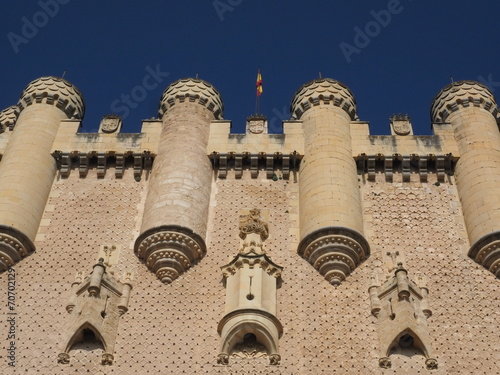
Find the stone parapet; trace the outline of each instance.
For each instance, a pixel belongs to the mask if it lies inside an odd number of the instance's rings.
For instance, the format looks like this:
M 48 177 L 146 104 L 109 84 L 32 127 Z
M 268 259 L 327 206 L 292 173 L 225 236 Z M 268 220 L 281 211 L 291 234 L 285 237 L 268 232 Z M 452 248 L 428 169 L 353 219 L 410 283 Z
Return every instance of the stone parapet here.
M 176 81 L 169 85 L 163 93 L 160 104 L 158 117 L 161 119 L 167 111 L 177 103 L 190 102 L 197 103 L 209 109 L 213 114 L 215 119 L 222 119 L 223 115 L 223 103 L 219 92 L 209 83 L 201 79 L 189 78 L 185 78 Z
M 327 78 L 322 78 L 311 81 L 303 85 L 295 94 L 291 103 L 290 111 L 295 118 L 300 119 L 302 114 L 314 106 L 321 104 L 337 106 L 341 108 L 350 116 L 351 120 L 357 120 L 356 105 L 355 99 L 349 88 L 341 82 Z

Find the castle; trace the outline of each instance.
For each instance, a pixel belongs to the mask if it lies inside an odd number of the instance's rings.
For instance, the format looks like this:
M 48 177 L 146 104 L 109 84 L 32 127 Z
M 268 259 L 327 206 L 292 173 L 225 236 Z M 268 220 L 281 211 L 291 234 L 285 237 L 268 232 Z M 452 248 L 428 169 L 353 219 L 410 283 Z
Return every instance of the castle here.
M 212 85 L 200 79 L 180 79 L 167 87 L 160 101 L 158 118 L 143 121 L 140 134 L 121 134 L 121 117 L 104 115 L 97 134 L 79 133 L 85 108 L 81 92 L 67 80 L 46 76 L 31 82 L 22 93 L 18 103 L 0 112 L 0 259 L 2 335 L 1 374 L 499 374 L 500 276 L 500 140 L 498 107 L 492 94 L 483 84 L 471 81 L 454 82 L 441 90 L 431 103 L 432 136 L 414 136 L 409 116 L 396 114 L 390 118 L 391 135 L 370 136 L 368 123 L 358 118 L 355 99 L 348 87 L 333 79 L 317 79 L 303 85 L 291 99 L 291 120 L 283 122 L 283 134 L 269 134 L 264 115 L 249 116 L 245 134 L 231 134 L 231 122 L 224 119 L 222 97 Z

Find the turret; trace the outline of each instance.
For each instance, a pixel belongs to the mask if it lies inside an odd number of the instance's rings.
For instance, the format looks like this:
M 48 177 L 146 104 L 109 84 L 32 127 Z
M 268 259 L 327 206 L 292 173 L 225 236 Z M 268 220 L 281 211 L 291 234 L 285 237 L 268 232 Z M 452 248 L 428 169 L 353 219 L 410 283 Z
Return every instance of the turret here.
M 340 82 L 330 79 L 317 79 L 306 84 L 299 89 L 292 100 L 291 112 L 297 119 L 302 120 L 305 139 L 305 153 L 299 170 L 300 228 L 301 241 L 297 252 L 307 260 L 333 285 L 339 285 L 369 254 L 369 246 L 363 235 L 363 220 L 357 170 L 352 154 L 351 143 L 350 122 L 357 119 L 355 99 L 350 90 Z
M 171 84 L 164 92 L 160 103 L 159 116 L 163 122 L 158 151 L 153 167 L 144 213 L 141 232 L 135 244 L 135 252 L 157 276 L 163 283 L 170 283 L 205 255 L 206 251 L 205 239 L 212 181 L 212 167 L 206 152 L 211 121 L 222 117 L 223 105 L 219 93 L 210 83 L 197 79 L 181 79 Z
M 442 89 L 434 99 L 431 109 L 431 117 L 433 122 L 438 123 L 449 122 L 453 128 L 460 156 L 455 169 L 455 177 L 471 247 L 468 255 L 500 278 L 500 134 L 498 126 L 498 108 L 494 97 L 487 87 L 477 82 L 471 81 L 459 81 L 451 84 Z
M 52 145 L 59 127 L 61 120 L 74 118 L 81 119 L 84 114 L 84 100 L 78 89 L 64 79 L 55 77 L 42 77 L 31 82 L 23 91 L 17 107 L 19 113 L 15 126 L 0 163 L 0 270 L 6 269 L 34 250 L 34 242 L 56 172 L 56 162 L 50 153 Z

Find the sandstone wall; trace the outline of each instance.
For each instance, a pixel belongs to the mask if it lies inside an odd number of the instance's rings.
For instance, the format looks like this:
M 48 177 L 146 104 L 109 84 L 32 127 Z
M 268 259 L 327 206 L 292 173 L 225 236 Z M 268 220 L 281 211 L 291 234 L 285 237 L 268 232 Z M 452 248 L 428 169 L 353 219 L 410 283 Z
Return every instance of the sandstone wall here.
M 417 175 L 412 175 L 411 182 L 401 183 L 401 175 L 395 174 L 394 183 L 386 183 L 381 174 L 372 183 L 360 176 L 365 233 L 373 252 L 338 288 L 333 287 L 310 265 L 296 253 L 299 238 L 298 185 L 292 173 L 289 181 L 282 180 L 252 179 L 244 172 L 242 180 L 236 180 L 230 172 L 226 180 L 213 181 L 207 238 L 208 252 L 205 258 L 169 285 L 163 285 L 133 254 L 133 243 L 139 232 L 148 182 L 146 175 L 137 183 L 129 169 L 121 180 L 108 173 L 105 179 L 98 179 L 93 169 L 86 178 L 80 179 L 77 173 L 71 173 L 69 178 L 55 180 L 36 241 L 37 251 L 14 267 L 17 274 L 18 348 L 16 369 L 8 368 L 4 360 L 0 365 L 3 374 L 311 374 L 498 374 L 500 303 L 498 280 L 488 271 L 467 257 L 468 241 L 453 177 L 437 186 L 435 176 L 430 175 L 428 183 L 420 183 Z M 228 366 L 216 365 L 221 342 L 216 326 L 224 314 L 225 293 L 220 267 L 228 263 L 237 253 L 239 247 L 238 224 L 240 208 L 269 209 L 269 239 L 264 243 L 268 256 L 284 267 L 282 287 L 277 291 L 277 316 L 285 328 L 280 342 L 281 366 L 269 366 L 267 358 L 247 359 L 231 358 Z M 75 271 L 91 272 L 101 244 L 114 244 L 122 246 L 118 266 L 113 267 L 118 278 L 125 269 L 135 271 L 129 312 L 121 316 L 112 366 L 101 366 L 100 359 L 101 350 L 82 345 L 71 351 L 71 362 L 67 365 L 58 364 L 57 359 L 63 340 L 63 331 L 68 315 L 65 309 Z M 431 343 L 440 368 L 431 372 L 425 369 L 425 358 L 417 353 L 397 352 L 392 355 L 392 369 L 382 370 L 378 365 L 379 351 L 377 318 L 371 316 L 368 289 L 372 275 L 386 272 L 386 251 L 400 251 L 411 280 L 419 273 L 428 277 L 429 302 L 433 315 L 428 320 Z M 6 285 L 7 273 L 0 274 L 0 285 Z M 1 315 L 6 316 L 6 305 L 1 305 Z

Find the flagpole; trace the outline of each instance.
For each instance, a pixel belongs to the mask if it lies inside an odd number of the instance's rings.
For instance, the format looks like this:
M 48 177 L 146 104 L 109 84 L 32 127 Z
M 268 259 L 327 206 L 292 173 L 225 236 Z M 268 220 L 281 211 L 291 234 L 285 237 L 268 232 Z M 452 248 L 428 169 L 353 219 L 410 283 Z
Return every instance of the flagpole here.
M 262 78 L 261 74 L 260 67 L 259 67 L 257 75 L 256 88 L 256 114 L 260 114 L 260 97 L 262 93 Z

